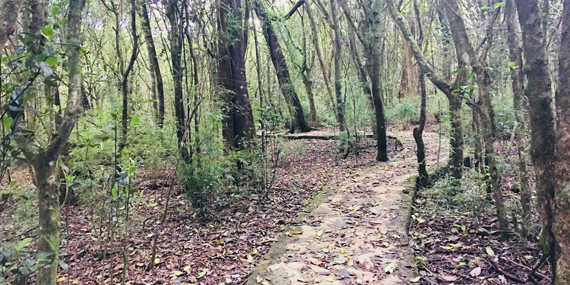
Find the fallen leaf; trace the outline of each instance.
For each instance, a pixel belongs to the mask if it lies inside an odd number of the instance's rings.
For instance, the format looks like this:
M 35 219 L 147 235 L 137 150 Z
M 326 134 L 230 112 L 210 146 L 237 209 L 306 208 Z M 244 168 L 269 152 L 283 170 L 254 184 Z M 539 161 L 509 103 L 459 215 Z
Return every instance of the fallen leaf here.
M 448 282 L 452 282 L 457 281 L 457 277 L 450 275 L 445 274 L 441 274 L 440 277 L 443 280 Z
M 387 265 L 384 269 L 385 273 L 388 274 L 392 274 L 396 268 L 394 264 L 391 264 Z
M 176 270 L 175 272 L 174 270 L 174 275 L 178 277 L 179 276 L 183 275 L 184 273 L 184 272 Z
M 477 267 L 475 268 L 472 270 L 471 270 L 469 274 L 474 277 L 479 276 L 481 273 L 481 267 Z
M 208 268 L 204 268 L 196 277 L 198 279 L 202 278 L 203 277 L 207 274 L 209 270 Z
M 422 276 L 416 276 L 412 278 L 411 277 L 410 282 L 414 283 L 418 283 L 420 281 L 421 277 Z
M 334 258 L 333 261 L 333 263 L 339 264 L 343 264 L 347 261 L 345 259 L 341 258 Z
M 493 250 L 488 246 L 486 248 L 486 252 L 489 256 L 493 256 L 495 255 Z
M 66 280 L 66 278 L 67 277 L 63 276 L 59 278 L 58 277 L 57 282 L 62 282 Z

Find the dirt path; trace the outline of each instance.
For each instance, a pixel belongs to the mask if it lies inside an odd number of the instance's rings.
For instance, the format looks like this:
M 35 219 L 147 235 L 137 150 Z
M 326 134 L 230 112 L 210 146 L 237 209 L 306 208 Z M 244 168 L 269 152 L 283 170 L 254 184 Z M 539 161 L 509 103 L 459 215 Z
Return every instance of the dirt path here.
M 410 195 L 406 194 L 413 185 L 412 178 L 416 173 L 415 143 L 410 131 L 390 133 L 402 140 L 405 148 L 388 162 L 366 169 L 357 169 L 343 180 L 332 185 L 313 201 L 313 209 L 309 214 L 299 217 L 299 223 L 291 228 L 278 240 L 261 260 L 251 275 L 247 284 L 390 284 L 408 284 L 413 277 L 411 256 L 408 246 L 409 242 L 405 230 L 410 204 Z M 424 134 L 429 165 L 433 169 L 437 161 L 438 143 L 438 136 L 432 132 Z M 447 158 L 447 143 L 442 142 L 441 159 Z

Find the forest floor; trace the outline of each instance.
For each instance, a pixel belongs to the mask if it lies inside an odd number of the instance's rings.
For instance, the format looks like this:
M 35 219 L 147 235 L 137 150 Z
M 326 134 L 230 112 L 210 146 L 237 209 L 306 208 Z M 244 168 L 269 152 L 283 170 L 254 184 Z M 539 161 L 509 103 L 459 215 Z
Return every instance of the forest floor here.
M 250 189 L 221 193 L 218 205 L 207 220 L 198 216 L 183 193 L 183 187 L 175 182 L 167 219 L 162 225 L 160 220 L 174 170 L 140 170 L 137 179 L 142 197 L 133 201 L 131 218 L 123 233 L 118 232 L 111 243 L 97 225 L 97 207 L 80 203 L 62 208 L 61 231 L 65 238 L 61 243 L 67 254 L 61 257 L 58 280 L 62 284 L 116 284 L 121 282 L 126 252 L 128 268 L 125 279 L 130 284 L 356 284 L 503 284 L 526 283 L 526 276 L 540 255 L 538 243 L 515 240 L 499 243 L 492 201 L 477 198 L 487 196 L 469 192 L 486 188 L 467 174 L 461 190 L 451 189 L 443 183 L 420 191 L 413 204 L 407 190 L 412 189 L 416 166 L 415 144 L 408 126 L 390 126 L 389 162 L 381 163 L 375 161 L 375 141 L 364 139 L 360 144 L 358 155 L 352 151 L 345 160 L 336 140 L 310 139 L 282 139 L 283 155 L 277 166 L 274 186 L 267 195 Z M 17 197 L 2 205 L 0 240 L 34 237 L 37 217 L 17 207 Z M 438 162 L 443 164 L 447 157 L 447 141 L 440 139 L 433 123 L 424 135 L 428 163 L 432 171 Z M 33 188 L 29 174 L 23 169 L 12 175 L 18 187 L 29 193 L 27 201 L 18 201 L 28 205 L 28 212 L 36 210 Z M 504 169 L 503 174 L 504 195 L 509 203 L 516 203 L 517 195 L 511 191 L 515 169 Z M 547 283 L 550 273 L 546 264 L 537 270 L 536 279 Z M 156 238 L 157 256 L 154 270 L 148 270 L 153 242 Z M 514 157 L 515 149 L 498 146 L 503 157 Z M 321 131 L 313 134 L 327 137 L 330 133 Z M 106 258 L 101 258 L 106 246 Z

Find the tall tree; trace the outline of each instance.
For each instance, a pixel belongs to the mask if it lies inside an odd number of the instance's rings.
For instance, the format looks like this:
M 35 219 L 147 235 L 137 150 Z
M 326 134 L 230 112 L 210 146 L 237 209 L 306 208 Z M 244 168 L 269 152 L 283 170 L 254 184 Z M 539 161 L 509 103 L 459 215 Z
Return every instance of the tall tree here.
M 431 184 L 429 174 L 427 171 L 426 163 L 425 146 L 423 139 L 423 133 L 426 121 L 427 105 L 427 94 L 425 78 L 425 74 L 420 70 L 419 75 L 419 79 L 421 101 L 419 125 L 413 129 L 413 134 L 417 147 L 418 176 L 417 183 L 420 187 L 427 187 Z M 422 48 L 424 40 L 424 35 L 419 6 L 417 0 L 414 0 L 413 5 L 417 25 L 418 35 L 418 46 Z
M 392 0 L 385 0 L 390 14 L 402 32 L 405 39 L 410 43 L 410 47 L 415 58 L 421 70 L 440 91 L 445 94 L 449 101 L 450 117 L 452 132 L 452 136 L 450 140 L 450 158 L 449 165 L 451 169 L 452 175 L 455 179 L 460 179 L 462 175 L 463 163 L 463 133 L 461 119 L 461 112 L 462 98 L 456 93 L 452 91 L 459 87 L 465 85 L 465 71 L 459 72 L 454 82 L 451 84 L 436 73 L 423 54 L 422 51 L 413 37 L 406 19 L 400 13 Z
M 513 97 L 513 103 L 515 111 L 515 117 L 517 122 L 516 137 L 518 149 L 519 163 L 519 175 L 522 211 L 522 235 L 527 238 L 530 238 L 531 213 L 531 196 L 529 180 L 528 160 L 528 144 L 526 136 L 526 132 L 528 125 L 525 116 L 526 108 L 523 102 L 524 88 L 524 79 L 522 53 L 522 48 L 518 43 L 522 42 L 520 34 L 520 26 L 516 17 L 516 9 L 514 0 L 507 0 L 505 3 L 505 13 L 508 33 L 509 59 L 513 64 L 511 67 L 511 74 Z
M 222 121 L 223 137 L 227 148 L 239 150 L 247 147 L 254 135 L 253 124 L 253 116 L 247 88 L 247 84 L 245 71 L 245 40 L 243 28 L 243 20 L 241 0 L 222 0 L 219 7 L 219 22 L 218 55 L 219 59 L 218 68 L 218 83 L 221 88 L 220 92 L 222 100 L 222 113 L 224 117 Z
M 50 139 L 46 147 L 37 149 L 37 141 L 30 141 L 31 137 L 27 136 L 22 132 L 21 125 L 17 121 L 22 119 L 22 115 L 16 118 L 14 124 L 13 137 L 26 159 L 32 170 L 33 181 L 37 188 L 38 204 L 39 228 L 37 235 L 37 255 L 46 264 L 38 269 L 36 280 L 37 284 L 55 285 L 57 276 L 58 254 L 60 241 L 59 232 L 60 204 L 59 195 L 59 184 L 55 176 L 56 161 L 67 142 L 76 123 L 82 111 L 81 104 L 82 99 L 81 88 L 81 55 L 80 51 L 81 43 L 81 14 L 84 4 L 83 0 L 70 0 L 67 22 L 67 41 L 66 45 L 68 58 L 67 65 L 69 74 L 67 107 L 59 128 Z
M 151 28 L 146 0 L 143 0 L 141 4 L 141 9 L 142 27 L 145 37 L 148 53 L 151 79 L 153 82 L 152 91 L 154 95 L 153 109 L 154 109 L 158 125 L 162 128 L 165 113 L 164 98 L 164 90 L 162 76 L 159 64 Z
M 563 0 L 561 39 L 559 56 L 558 54 L 559 81 L 555 97 L 557 117 L 556 146 L 556 183 L 554 205 L 553 233 L 555 237 L 553 262 L 554 266 L 554 278 L 553 283 L 557 285 L 570 284 L 570 172 L 570 0 Z
M 485 145 L 486 160 L 489 168 L 488 178 L 492 190 L 496 208 L 499 226 L 503 238 L 508 238 L 508 222 L 505 210 L 502 191 L 500 185 L 496 159 L 494 149 L 494 145 L 492 113 L 492 108 L 487 84 L 485 80 L 486 77 L 485 70 L 481 63 L 486 51 L 485 49 L 482 56 L 477 55 L 469 40 L 459 6 L 456 1 L 446 0 L 446 13 L 450 26 L 458 60 L 461 62 L 461 66 L 466 67 L 470 65 L 475 74 L 475 78 L 478 88 L 479 100 L 478 104 L 470 104 L 470 106 L 476 110 L 482 123 L 482 134 Z M 487 34 L 486 40 L 489 45 L 492 41 L 493 27 L 496 17 L 494 17 L 489 24 L 490 28 L 490 34 Z
M 548 68 L 545 46 L 545 37 L 541 24 L 541 19 L 538 5 L 536 1 L 515 0 L 518 11 L 519 22 L 521 26 L 527 83 L 524 94 L 528 99 L 530 107 L 531 155 L 536 175 L 536 187 L 542 227 L 541 238 L 541 244 L 545 245 L 544 249 L 550 256 L 554 258 L 554 234 L 552 230 L 552 225 L 555 187 L 556 183 L 554 155 L 555 145 L 555 137 L 554 116 L 552 106 L 552 83 Z M 551 269 L 555 272 L 554 261 Z
M 292 117 L 294 123 L 291 127 L 291 132 L 295 132 L 295 130 L 302 132 L 306 132 L 311 130 L 306 121 L 301 103 L 291 80 L 288 67 L 276 34 L 275 33 L 271 20 L 268 15 L 266 10 L 260 0 L 256 0 L 254 3 L 254 8 L 261 24 L 262 30 L 268 46 L 271 59 L 276 71 L 280 88 L 288 104 L 292 105 Z
M 386 124 L 384 112 L 384 107 L 381 94 L 382 89 L 381 84 L 380 72 L 381 66 L 381 43 L 382 33 L 381 28 L 384 23 L 382 10 L 384 5 L 383 1 L 379 0 L 372 0 L 371 6 L 370 33 L 370 56 L 371 60 L 370 67 L 370 76 L 372 96 L 374 104 L 376 122 L 377 144 L 377 152 L 376 161 L 388 161 L 386 131 Z
M 339 125 L 340 131 L 345 131 L 346 127 L 345 110 L 345 106 L 344 99 L 342 95 L 341 65 L 342 47 L 341 36 L 341 32 L 339 24 L 339 18 L 337 8 L 337 0 L 331 0 L 331 14 L 334 32 L 334 60 L 335 82 L 334 84 L 335 88 L 335 93 L 337 105 L 337 118 Z

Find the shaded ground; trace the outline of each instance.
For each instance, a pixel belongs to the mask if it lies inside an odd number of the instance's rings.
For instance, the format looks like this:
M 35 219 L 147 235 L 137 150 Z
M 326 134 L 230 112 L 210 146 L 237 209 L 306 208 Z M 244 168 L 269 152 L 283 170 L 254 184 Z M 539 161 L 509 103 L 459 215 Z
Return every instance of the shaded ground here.
M 64 235 L 68 235 L 62 242 L 62 247 L 68 254 L 61 257 L 58 280 L 63 284 L 115 284 L 120 282 L 123 269 L 123 249 L 128 257 L 128 269 L 126 280 L 133 284 L 240 284 L 245 282 L 260 257 L 268 251 L 272 243 L 282 234 L 290 231 L 288 227 L 306 207 L 307 203 L 326 185 L 349 179 L 362 169 L 376 165 L 374 143 L 370 140 L 362 142 L 359 156 L 351 154 L 344 161 L 338 153 L 338 142 L 330 140 L 309 140 L 295 141 L 283 140 L 286 155 L 280 162 L 277 171 L 275 186 L 270 192 L 268 201 L 253 192 L 242 192 L 224 193 L 221 197 L 223 206 L 217 209 L 216 216 L 208 220 L 198 218 L 183 195 L 172 196 L 168 218 L 165 224 L 159 228 L 159 222 L 173 170 L 141 171 L 136 179 L 141 182 L 136 190 L 145 192 L 141 200 L 133 202 L 132 217 L 122 237 L 113 242 L 103 259 L 104 245 L 108 244 L 98 228 L 93 228 L 91 221 L 98 218 L 98 213 L 83 205 L 67 206 L 62 209 L 61 230 Z M 3 237 L 14 238 L 35 237 L 35 221 L 29 221 L 29 227 L 12 227 L 2 233 Z M 151 271 L 145 271 L 158 228 L 156 268 Z M 15 211 L 14 203 L 8 203 L 0 215 L 3 224 Z M 390 156 L 395 156 L 397 142 L 390 140 Z M 31 211 L 35 210 L 34 194 L 30 187 L 28 195 L 33 203 Z M 175 184 L 174 193 L 182 193 L 182 188 Z M 33 245 L 28 249 L 34 251 Z
M 404 149 L 396 155 L 392 155 L 390 162 L 377 164 L 369 168 L 351 171 L 345 180 L 334 181 L 324 196 L 314 201 L 315 209 L 300 219 L 298 224 L 291 228 L 271 249 L 251 275 L 248 284 L 407 284 L 413 279 L 411 254 L 409 250 L 405 224 L 409 210 L 410 201 L 406 190 L 413 186 L 409 178 L 416 174 L 415 159 L 415 145 L 410 131 L 393 133 L 404 142 Z M 430 166 L 435 165 L 438 149 L 437 134 L 429 133 L 425 137 Z M 448 155 L 444 150 L 442 156 Z
M 431 189 L 420 191 L 416 201 L 410 225 L 410 233 L 412 237 L 412 246 L 418 265 L 422 284 L 531 284 L 528 278 L 529 273 L 542 255 L 537 241 L 530 242 L 523 239 L 515 232 L 509 241 L 501 242 L 498 227 L 494 203 L 475 168 L 465 171 L 462 187 L 455 187 L 442 180 Z M 510 228 L 520 227 L 519 193 L 514 186 L 517 180 L 516 176 L 518 172 L 516 147 L 507 147 L 508 142 L 497 142 L 496 146 L 501 162 L 503 194 L 511 223 Z M 551 275 L 548 262 L 538 269 L 534 277 L 536 284 L 550 284 Z M 533 230 L 538 234 L 535 226 Z M 538 224 L 537 220 L 532 224 Z

